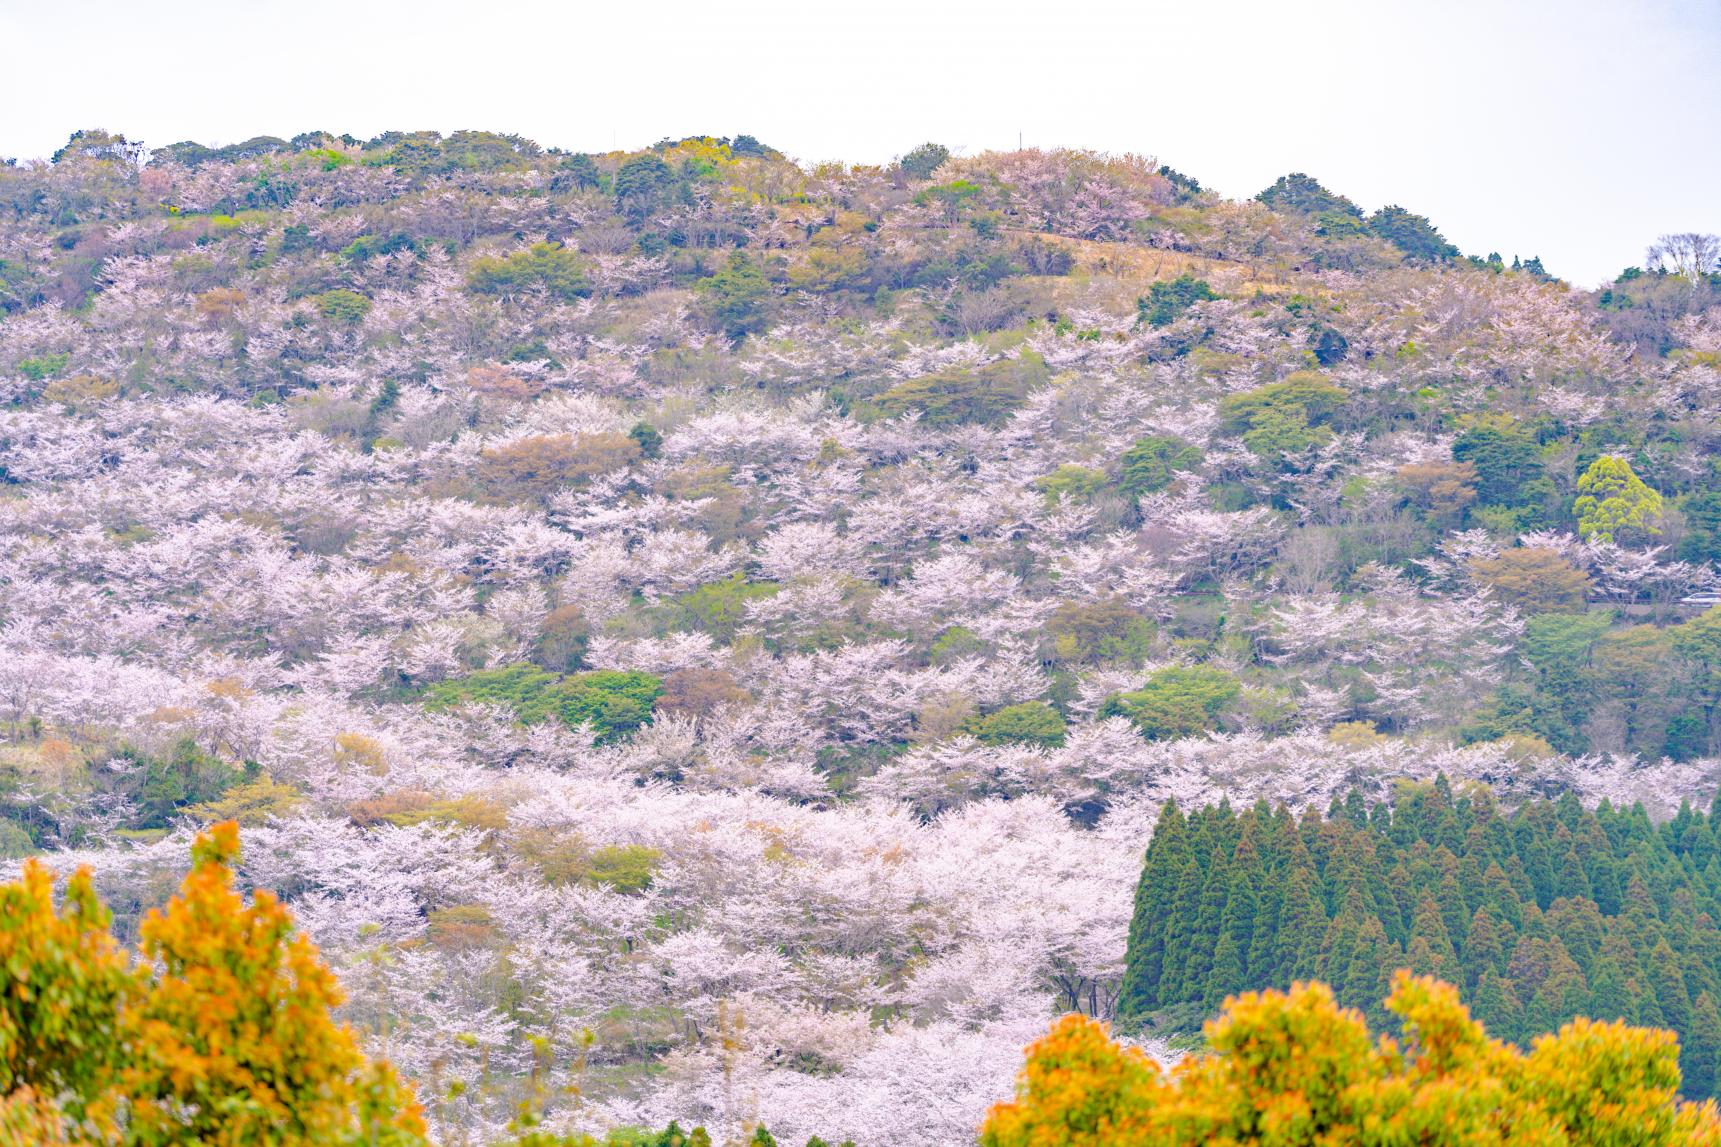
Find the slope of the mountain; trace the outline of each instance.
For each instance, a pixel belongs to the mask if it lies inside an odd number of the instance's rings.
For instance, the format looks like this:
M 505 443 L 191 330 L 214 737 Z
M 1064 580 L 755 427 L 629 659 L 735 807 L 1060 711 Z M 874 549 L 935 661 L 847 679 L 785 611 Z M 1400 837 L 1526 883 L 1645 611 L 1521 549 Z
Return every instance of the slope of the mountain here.
M 0 855 L 90 864 L 124 934 L 173 887 L 193 825 L 233 816 L 246 827 L 245 882 L 280 891 L 344 980 L 347 1018 L 437 1099 L 432 1125 L 480 1141 L 507 1121 L 546 1046 L 565 1121 L 738 1127 L 763 1111 L 777 1133 L 940 1145 L 969 1134 L 1056 1007 L 1111 1015 L 1123 971 L 1132 893 L 1159 804 L 1266 799 L 1300 807 L 1435 774 L 1491 786 L 1508 807 L 1535 793 L 1644 804 L 1653 817 L 1713 796 L 1721 727 L 1721 614 L 1709 611 L 1721 538 L 1721 296 L 1700 236 L 1673 237 L 1603 292 L 1578 292 L 1529 259 L 1461 256 L 1413 209 L 1366 210 L 1301 174 L 1237 203 L 1152 160 L 1055 150 L 954 157 L 930 145 L 890 167 L 800 166 L 752 137 L 672 139 L 635 153 L 567 154 L 492 132 L 326 135 L 146 149 L 92 130 L 47 162 L 0 167 Z

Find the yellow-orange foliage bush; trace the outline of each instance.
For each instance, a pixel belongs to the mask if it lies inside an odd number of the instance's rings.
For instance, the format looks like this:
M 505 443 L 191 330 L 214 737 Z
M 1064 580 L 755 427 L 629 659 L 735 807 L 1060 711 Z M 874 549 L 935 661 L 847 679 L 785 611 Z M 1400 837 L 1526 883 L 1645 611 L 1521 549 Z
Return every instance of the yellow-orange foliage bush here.
M 269 892 L 257 892 L 249 903 L 235 890 L 230 865 L 239 853 L 238 826 L 226 821 L 197 838 L 192 867 L 177 896 L 143 923 L 137 963 L 127 960 L 107 933 L 107 917 L 83 872 L 71 878 L 62 908 L 55 910 L 48 870 L 28 861 L 21 882 L 0 887 L 0 983 L 0 1144 L 46 1142 L 125 1144 L 140 1147 L 406 1147 L 425 1143 L 422 1115 L 411 1093 L 386 1063 L 366 1061 L 353 1033 L 330 1015 L 341 999 L 336 982 L 307 939 L 293 934 L 291 915 Z
M 639 446 L 633 439 L 619 432 L 597 432 L 574 435 L 530 436 L 482 451 L 478 470 L 482 479 L 500 494 L 537 496 L 625 467 L 640 455 Z
M 1325 984 L 1297 984 L 1288 992 L 1249 993 L 1229 1000 L 1222 1016 L 1206 1026 L 1210 1051 L 1184 1060 L 1169 1075 L 1139 1050 L 1112 1042 L 1102 1025 L 1081 1015 L 1067 1015 L 1029 1049 L 1016 1100 L 994 1106 L 982 1131 L 982 1147 L 1194 1147 L 1202 1145 L 1487 1147 L 1506 1144 L 1544 1147 L 1710 1147 L 1721 1142 L 1721 1116 L 1714 1105 L 1678 1102 L 1677 1046 L 1672 1033 L 1580 1019 L 1537 1041 L 1527 1053 L 1487 1037 L 1446 983 L 1399 972 L 1386 1006 L 1403 1021 L 1403 1039 L 1371 1039 L 1361 1013 L 1339 1007 Z

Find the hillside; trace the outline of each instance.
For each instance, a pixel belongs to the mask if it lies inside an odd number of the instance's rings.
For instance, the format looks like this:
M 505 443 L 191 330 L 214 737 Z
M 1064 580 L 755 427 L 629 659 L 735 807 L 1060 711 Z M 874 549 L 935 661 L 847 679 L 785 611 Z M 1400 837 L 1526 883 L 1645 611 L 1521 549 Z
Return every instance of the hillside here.
M 774 1133 L 906 1146 L 966 1141 L 1056 1011 L 1116 1012 L 1137 877 L 1162 802 L 1325 808 L 1354 789 L 1382 801 L 1405 779 L 1486 786 L 1506 810 L 1538 795 L 1643 807 L 1654 821 L 1715 797 L 1721 737 L 1721 614 L 1708 607 L 1721 557 L 1721 282 L 1703 236 L 1671 236 L 1603 291 L 1577 291 L 1528 254 L 1461 254 L 1409 209 L 1364 210 L 1303 174 L 1235 203 L 1153 159 L 1054 150 L 957 156 L 925 144 L 890 166 L 799 165 L 753 137 L 679 139 L 629 153 L 571 154 L 485 131 L 143 146 L 91 130 L 49 161 L 0 167 L 0 856 L 88 865 L 125 941 L 184 873 L 192 827 L 234 817 L 245 829 L 242 883 L 278 891 L 343 982 L 346 1019 L 428 1093 L 427 1120 L 446 1141 L 484 1142 L 506 1124 L 547 1047 L 559 1121 L 588 1128 L 700 1122 L 722 1136 L 764 1112 Z

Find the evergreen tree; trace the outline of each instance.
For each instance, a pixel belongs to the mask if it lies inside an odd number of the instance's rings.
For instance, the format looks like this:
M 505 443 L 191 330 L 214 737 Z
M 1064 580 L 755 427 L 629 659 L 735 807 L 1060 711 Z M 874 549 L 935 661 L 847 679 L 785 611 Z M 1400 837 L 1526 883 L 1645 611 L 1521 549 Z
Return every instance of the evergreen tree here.
M 1566 851 L 1554 876 L 1554 893 L 1558 897 L 1591 899 L 1592 890 L 1574 843 Z
M 1680 1066 L 1682 1074 L 1682 1092 L 1693 1100 L 1715 1095 L 1718 1068 L 1721 1064 L 1721 1011 L 1712 992 L 1701 992 L 1693 1004 L 1689 1026 L 1681 1035 Z
M 1491 863 L 1483 875 L 1484 903 L 1514 931 L 1523 928 L 1524 917 L 1522 902 L 1502 868 L 1497 864 Z
M 1413 944 L 1420 945 L 1423 951 L 1420 957 L 1428 962 L 1428 967 L 1417 967 L 1417 953 L 1410 953 L 1412 970 L 1418 974 L 1432 975 L 1446 983 L 1459 983 L 1462 975 L 1456 951 L 1451 941 L 1439 910 L 1432 898 L 1425 897 L 1417 904 L 1411 935 Z
M 1523 1040 L 1523 1008 L 1510 985 L 1500 974 L 1490 971 L 1483 975 L 1476 992 L 1474 1007 L 1477 1015 L 1496 1038 L 1514 1042 Z
M 1282 866 L 1260 891 L 1249 948 L 1244 957 L 1249 987 L 1256 989 L 1286 986 L 1290 981 L 1281 982 L 1278 958 L 1285 894 Z
M 1193 946 L 1204 876 L 1201 866 L 1192 854 L 1186 859 L 1173 900 L 1172 911 L 1165 925 L 1164 956 L 1160 985 L 1152 1001 L 1160 1005 L 1188 998 L 1186 971 Z
M 1628 1020 L 1635 1015 L 1637 1009 L 1624 972 L 1612 957 L 1604 956 L 1597 962 L 1591 980 L 1590 998 L 1584 1014 L 1599 1020 Z
M 1190 939 L 1190 948 L 1185 973 L 1184 994 L 1197 1000 L 1204 997 L 1212 969 L 1231 884 L 1229 858 L 1223 848 L 1216 846 L 1203 883 L 1199 910 Z
M 1189 859 L 1186 821 L 1173 800 L 1162 807 L 1136 892 L 1135 905 L 1130 926 L 1125 974 L 1120 989 L 1118 1012 L 1120 1022 L 1128 1024 L 1156 1007 L 1164 962 L 1167 921 L 1170 917 L 1182 872 Z
M 1485 974 L 1504 972 L 1506 951 L 1502 925 L 1490 909 L 1484 906 L 1478 908 L 1471 922 L 1462 962 L 1465 985 L 1473 990 Z
M 1266 878 L 1250 837 L 1245 836 L 1230 867 L 1230 885 L 1219 927 L 1219 941 L 1215 949 L 1213 966 L 1208 979 L 1206 998 L 1210 1006 L 1216 1006 L 1230 995 L 1247 987 L 1245 960 L 1251 945 L 1258 902 L 1255 890 Z
M 1313 868 L 1303 852 L 1302 863 L 1294 863 L 1286 883 L 1285 902 L 1281 915 L 1275 964 L 1279 986 L 1313 977 L 1329 924 L 1317 893 Z
M 1648 985 L 1667 1024 L 1677 1031 L 1686 1031 L 1690 1021 L 1691 999 L 1676 957 L 1666 940 L 1662 940 L 1652 949 L 1647 967 Z
M 1469 924 L 1476 909 L 1470 905 L 1455 874 L 1448 872 L 1442 876 L 1436 892 L 1436 900 L 1447 935 L 1454 944 L 1464 944 Z

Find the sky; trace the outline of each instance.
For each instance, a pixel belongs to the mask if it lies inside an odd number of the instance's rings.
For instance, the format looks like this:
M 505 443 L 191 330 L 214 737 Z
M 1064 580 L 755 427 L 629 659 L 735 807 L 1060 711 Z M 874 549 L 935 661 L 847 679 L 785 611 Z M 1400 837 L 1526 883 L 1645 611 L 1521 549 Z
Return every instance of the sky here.
M 172 0 L 0 0 L 0 156 L 47 157 L 77 128 L 102 126 L 155 146 L 186 139 L 216 145 L 262 134 L 477 128 L 518 134 L 575 151 L 641 147 L 667 136 L 749 134 L 804 161 L 883 162 L 928 139 L 966 153 L 1017 146 L 1070 146 L 1151 155 L 1235 199 L 1254 195 L 1283 173 L 1303 170 L 1370 210 L 1392 202 L 1427 216 L 1466 253 L 1542 258 L 1549 271 L 1587 288 L 1642 260 L 1645 247 L 1665 231 L 1721 232 L 1721 0 L 1114 0 L 1002 1 L 882 0 L 830 5 L 797 0 L 530 2 L 526 0 Z

